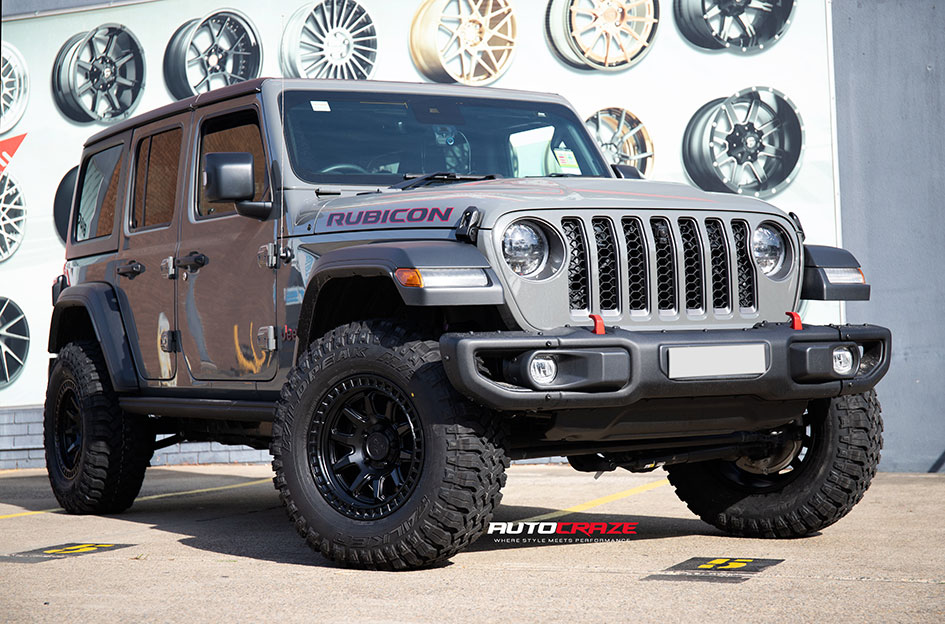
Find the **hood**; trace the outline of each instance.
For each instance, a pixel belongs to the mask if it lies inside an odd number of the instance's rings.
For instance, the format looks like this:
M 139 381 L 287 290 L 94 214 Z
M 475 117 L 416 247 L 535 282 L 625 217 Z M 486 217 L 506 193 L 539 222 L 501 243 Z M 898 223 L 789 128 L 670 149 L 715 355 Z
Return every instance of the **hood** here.
M 785 215 L 782 211 L 760 200 L 724 193 L 708 193 L 684 184 L 624 179 L 582 178 L 525 178 L 488 180 L 423 187 L 404 191 L 383 189 L 379 192 L 341 197 L 318 201 L 310 190 L 305 206 L 300 206 L 293 223 L 308 233 L 325 233 L 375 229 L 408 228 L 455 228 L 466 208 L 475 207 L 482 213 L 481 228 L 489 230 L 500 216 L 512 212 L 539 213 L 543 210 L 613 208 L 631 211 L 635 209 L 661 209 L 688 211 L 734 211 Z

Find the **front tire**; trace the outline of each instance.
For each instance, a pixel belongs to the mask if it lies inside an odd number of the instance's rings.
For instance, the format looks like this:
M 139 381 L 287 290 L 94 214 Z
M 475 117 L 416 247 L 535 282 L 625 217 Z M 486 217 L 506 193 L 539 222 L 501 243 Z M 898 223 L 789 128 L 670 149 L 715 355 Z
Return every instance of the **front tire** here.
M 730 534 L 760 538 L 783 538 L 802 537 L 831 525 L 847 514 L 862 497 L 876 472 L 882 446 L 882 428 L 881 409 L 874 390 L 865 393 L 812 402 L 804 418 L 804 431 L 792 455 L 778 452 L 769 458 L 709 462 L 668 466 L 669 479 L 680 499 L 703 520 Z
M 274 420 L 272 446 L 274 481 L 289 516 L 306 542 L 329 559 L 351 566 L 378 569 L 420 568 L 443 562 L 481 535 L 500 500 L 508 460 L 504 453 L 498 418 L 459 397 L 445 376 L 437 342 L 416 339 L 388 321 L 350 323 L 332 330 L 308 347 L 284 385 Z
M 140 490 L 153 449 L 154 435 L 144 420 L 124 414 L 118 404 L 99 345 L 94 342 L 72 342 L 62 348 L 50 374 L 44 411 L 44 441 L 47 469 L 51 486 L 58 503 L 70 514 L 106 514 L 122 512 L 131 506 Z

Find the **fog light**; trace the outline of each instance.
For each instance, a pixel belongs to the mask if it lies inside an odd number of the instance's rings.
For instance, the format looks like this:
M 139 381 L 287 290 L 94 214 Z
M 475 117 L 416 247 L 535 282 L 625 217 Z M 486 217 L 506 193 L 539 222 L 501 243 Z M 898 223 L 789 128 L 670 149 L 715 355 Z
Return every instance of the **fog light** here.
M 848 375 L 853 371 L 854 365 L 854 357 L 848 347 L 836 347 L 833 351 L 833 370 L 839 375 L 844 376 Z
M 557 373 L 557 364 L 552 356 L 543 355 L 534 357 L 529 364 L 529 375 L 532 381 L 538 385 L 548 385 L 552 383 L 556 377 Z

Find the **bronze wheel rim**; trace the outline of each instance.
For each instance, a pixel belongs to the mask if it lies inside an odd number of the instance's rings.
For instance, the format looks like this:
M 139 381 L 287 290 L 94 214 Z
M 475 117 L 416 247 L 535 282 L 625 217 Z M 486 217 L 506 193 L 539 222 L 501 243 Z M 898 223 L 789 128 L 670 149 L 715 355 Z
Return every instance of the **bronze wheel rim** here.
M 410 51 L 417 69 L 427 78 L 439 82 L 457 82 L 469 85 L 484 85 L 492 83 L 507 71 L 512 59 L 517 37 L 516 17 L 508 0 L 428 0 L 420 8 L 414 18 L 410 34 Z

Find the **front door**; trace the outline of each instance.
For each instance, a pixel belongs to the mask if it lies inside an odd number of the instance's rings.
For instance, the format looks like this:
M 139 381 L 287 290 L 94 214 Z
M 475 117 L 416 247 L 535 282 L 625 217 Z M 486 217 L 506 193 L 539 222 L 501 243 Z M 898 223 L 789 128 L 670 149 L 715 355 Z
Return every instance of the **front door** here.
M 248 152 L 254 155 L 255 201 L 269 200 L 271 191 L 267 171 L 267 160 L 256 109 L 251 104 L 235 111 L 232 101 L 198 110 L 195 128 L 197 169 L 186 217 L 182 219 L 180 246 L 178 254 L 178 317 L 181 329 L 183 356 L 191 376 L 196 380 L 227 381 L 270 380 L 276 375 L 277 363 L 270 339 L 275 337 L 275 271 L 259 259 L 259 250 L 275 240 L 276 220 L 262 221 L 237 215 L 234 203 L 207 202 L 202 189 L 204 154 L 218 152 Z
M 182 146 L 186 144 L 186 127 L 187 114 L 145 126 L 135 131 L 132 142 L 131 194 L 123 225 L 123 243 L 117 261 L 115 282 L 119 287 L 123 301 L 131 310 L 126 329 L 138 351 L 136 358 L 143 378 L 157 382 L 166 382 L 175 378 L 177 366 L 177 348 L 175 282 L 167 275 L 167 268 L 176 254 L 179 212 L 176 207 L 181 204 L 184 194 L 179 183 L 186 163 L 182 159 Z

